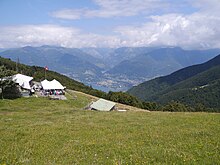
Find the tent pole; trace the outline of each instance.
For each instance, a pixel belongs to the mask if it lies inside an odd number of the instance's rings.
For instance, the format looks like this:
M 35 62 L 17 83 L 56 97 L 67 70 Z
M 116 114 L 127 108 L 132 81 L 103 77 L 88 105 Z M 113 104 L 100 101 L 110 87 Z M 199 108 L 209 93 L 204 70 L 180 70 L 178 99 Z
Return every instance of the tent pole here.
M 46 68 L 45 70 L 45 80 L 46 78 Z

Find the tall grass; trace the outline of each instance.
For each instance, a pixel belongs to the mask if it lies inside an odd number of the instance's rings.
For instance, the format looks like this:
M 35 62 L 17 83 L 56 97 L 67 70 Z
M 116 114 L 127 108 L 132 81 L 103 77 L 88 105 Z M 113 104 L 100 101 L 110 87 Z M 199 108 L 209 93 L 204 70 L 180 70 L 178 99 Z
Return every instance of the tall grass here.
M 219 140 L 220 136 L 220 115 L 212 113 L 174 113 L 152 112 L 151 113 L 130 111 L 131 112 L 106 112 L 86 111 L 81 109 L 88 104 L 90 100 L 78 94 L 77 99 L 70 99 L 66 101 L 50 100 L 43 98 L 24 98 L 13 100 L 0 100 L 0 164 L 220 164 L 220 144 Z

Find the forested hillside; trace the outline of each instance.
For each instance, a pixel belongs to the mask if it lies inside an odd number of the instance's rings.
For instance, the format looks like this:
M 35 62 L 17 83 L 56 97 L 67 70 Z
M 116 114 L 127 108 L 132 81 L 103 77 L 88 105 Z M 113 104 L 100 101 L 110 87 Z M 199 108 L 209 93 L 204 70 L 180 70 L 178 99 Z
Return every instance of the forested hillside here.
M 220 55 L 207 62 L 202 64 L 192 66 L 182 69 L 167 76 L 157 78 L 150 81 L 145 82 L 137 86 L 130 89 L 128 93 L 132 94 L 145 101 L 155 101 L 161 104 L 166 104 L 172 100 L 187 104 L 188 105 L 195 106 L 201 104 L 207 107 L 216 108 L 220 108 L 220 102 L 219 104 L 220 96 Z

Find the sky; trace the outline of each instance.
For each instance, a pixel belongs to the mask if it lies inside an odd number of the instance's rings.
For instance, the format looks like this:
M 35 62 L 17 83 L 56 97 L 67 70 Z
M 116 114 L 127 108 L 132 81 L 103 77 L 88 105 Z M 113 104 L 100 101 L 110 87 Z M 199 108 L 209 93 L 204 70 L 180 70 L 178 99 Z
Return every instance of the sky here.
M 220 48 L 220 0 L 0 0 L 0 48 L 11 48 L 27 46 L 31 46 L 52 45 L 72 48 L 93 47 L 109 47 L 113 48 L 122 47 L 128 47 L 177 46 L 186 49 L 203 49 Z

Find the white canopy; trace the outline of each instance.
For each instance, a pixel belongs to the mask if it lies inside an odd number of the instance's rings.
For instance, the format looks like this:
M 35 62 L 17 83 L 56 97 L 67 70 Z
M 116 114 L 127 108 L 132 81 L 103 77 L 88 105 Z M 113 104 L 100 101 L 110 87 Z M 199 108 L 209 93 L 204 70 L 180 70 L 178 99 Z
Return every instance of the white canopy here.
M 50 89 L 50 81 L 49 81 L 45 79 L 46 80 L 41 81 L 41 86 L 42 84 L 43 89 Z
M 52 83 L 54 87 L 57 87 L 54 89 L 64 89 L 64 85 L 63 87 L 60 82 L 54 79 L 54 80 L 51 81 L 51 83 Z
M 14 82 L 20 84 L 18 85 L 25 89 L 31 89 L 30 85 L 30 81 L 34 78 L 32 77 L 20 74 L 17 74 L 13 76 L 12 79 Z
M 42 81 L 41 84 L 44 90 L 58 89 L 62 89 L 63 91 L 64 88 L 61 84 L 61 83 L 54 79 L 55 80 L 49 81 L 45 79 L 45 80 Z

